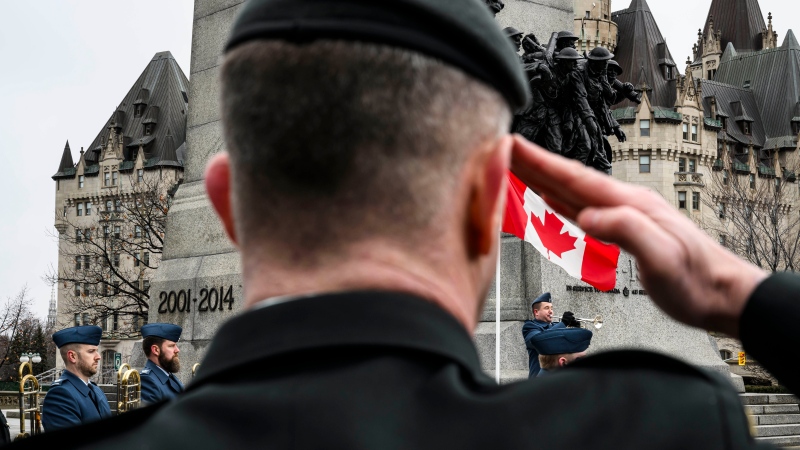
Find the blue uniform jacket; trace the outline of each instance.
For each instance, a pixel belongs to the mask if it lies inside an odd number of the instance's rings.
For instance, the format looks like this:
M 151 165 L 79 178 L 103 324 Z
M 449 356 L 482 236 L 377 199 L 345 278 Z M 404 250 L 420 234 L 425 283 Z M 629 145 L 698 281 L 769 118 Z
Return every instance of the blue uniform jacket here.
M 554 329 L 565 328 L 567 327 L 561 322 L 555 324 L 537 320 L 527 320 L 524 324 L 522 330 L 523 337 L 525 341 L 526 346 L 529 357 L 529 378 L 535 378 L 540 371 L 540 367 L 538 358 L 539 354 L 530 343 L 531 338 L 543 332 Z
M 184 390 L 184 386 L 175 376 L 169 377 L 164 370 L 150 360 L 148 360 L 144 368 L 140 373 L 141 379 L 141 401 L 148 404 L 156 403 L 165 399 L 171 399 Z
M 46 432 L 76 426 L 105 418 L 111 417 L 111 411 L 106 396 L 98 386 L 92 382 L 87 385 L 76 375 L 64 369 L 61 378 L 54 382 L 44 398 L 42 409 L 42 422 Z M 96 400 L 96 405 L 90 394 L 90 389 Z

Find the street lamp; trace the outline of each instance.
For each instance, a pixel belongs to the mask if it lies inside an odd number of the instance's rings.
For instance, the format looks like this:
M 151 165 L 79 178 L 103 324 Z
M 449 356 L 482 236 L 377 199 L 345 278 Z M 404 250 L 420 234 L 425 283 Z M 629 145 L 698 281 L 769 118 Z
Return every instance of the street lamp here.
M 19 361 L 24 364 L 25 363 L 29 362 L 29 361 L 35 364 L 40 363 L 42 359 L 40 355 L 37 353 L 35 353 L 26 352 L 21 354 Z

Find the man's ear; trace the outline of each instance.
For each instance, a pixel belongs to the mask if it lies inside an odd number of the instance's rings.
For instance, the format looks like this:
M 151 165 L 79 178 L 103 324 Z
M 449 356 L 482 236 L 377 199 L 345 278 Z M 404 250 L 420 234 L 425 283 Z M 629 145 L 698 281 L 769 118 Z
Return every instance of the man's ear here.
M 567 358 L 562 356 L 562 357 L 559 358 L 558 363 L 559 367 L 563 367 L 567 365 L 568 363 Z
M 159 356 L 161 352 L 160 346 L 155 344 L 151 346 L 151 355 Z
M 484 256 L 490 254 L 496 247 L 504 211 L 506 196 L 506 175 L 509 169 L 513 136 L 507 135 L 493 143 L 489 149 L 484 151 L 479 155 L 473 175 L 468 212 L 468 246 L 471 257 Z
M 221 152 L 212 157 L 207 165 L 205 173 L 205 184 L 208 196 L 230 240 L 236 245 L 238 245 L 235 230 L 232 208 L 231 195 L 231 185 L 230 164 L 229 155 L 225 152 Z

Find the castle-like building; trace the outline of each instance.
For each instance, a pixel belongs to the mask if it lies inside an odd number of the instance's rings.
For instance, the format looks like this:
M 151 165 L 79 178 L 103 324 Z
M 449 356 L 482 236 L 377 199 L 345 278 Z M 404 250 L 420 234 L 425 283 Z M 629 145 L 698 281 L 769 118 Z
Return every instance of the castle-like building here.
M 104 332 L 100 347 L 103 365 L 99 375 L 99 382 L 109 382 L 114 370 L 115 354 L 120 354 L 122 362 L 128 361 L 135 348 L 139 327 L 147 321 L 147 301 L 150 279 L 160 260 L 160 226 L 146 221 L 162 221 L 169 203 L 170 191 L 182 180 L 185 144 L 189 81 L 170 52 L 160 52 L 155 55 L 111 115 L 87 150 L 81 148 L 75 163 L 69 142 L 64 148 L 57 172 L 51 177 L 55 182 L 55 227 L 59 236 L 56 328 L 89 324 L 101 326 Z M 59 354 L 56 367 L 64 367 Z

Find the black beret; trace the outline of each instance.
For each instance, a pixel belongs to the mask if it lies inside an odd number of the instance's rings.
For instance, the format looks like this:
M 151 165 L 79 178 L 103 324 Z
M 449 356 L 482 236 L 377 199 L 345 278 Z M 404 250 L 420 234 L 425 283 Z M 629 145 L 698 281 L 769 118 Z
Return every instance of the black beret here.
M 500 92 L 514 111 L 524 108 L 529 98 L 528 87 L 519 59 L 510 41 L 495 21 L 483 0 L 248 0 L 235 22 L 225 49 L 226 53 L 244 42 L 261 39 L 276 39 L 301 43 L 321 39 L 361 41 L 406 49 L 430 56 L 456 67 Z

